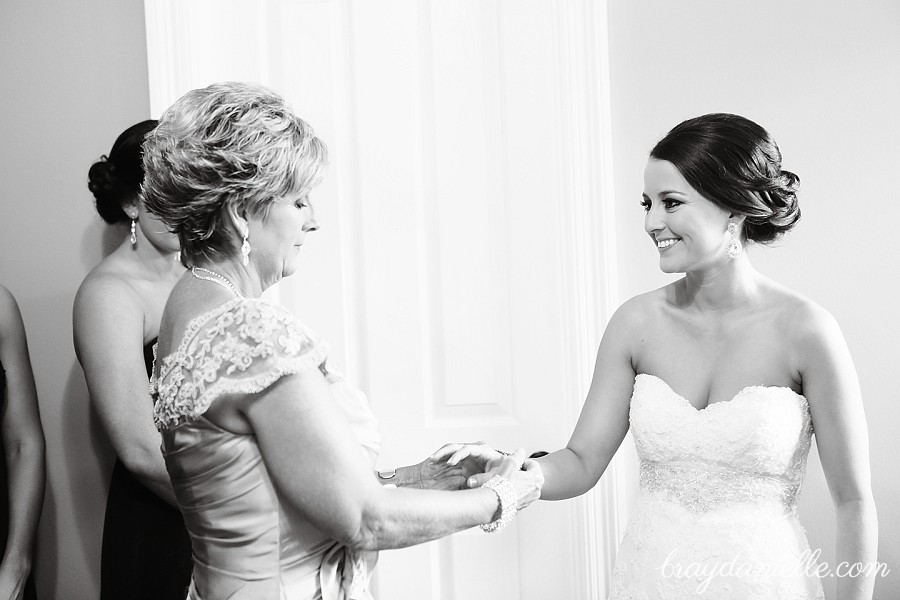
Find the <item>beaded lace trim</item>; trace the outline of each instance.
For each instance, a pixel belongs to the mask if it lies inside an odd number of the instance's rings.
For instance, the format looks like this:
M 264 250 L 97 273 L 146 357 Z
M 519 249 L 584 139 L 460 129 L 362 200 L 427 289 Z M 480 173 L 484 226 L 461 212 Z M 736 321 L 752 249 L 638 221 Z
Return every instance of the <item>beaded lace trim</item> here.
M 284 309 L 256 299 L 236 298 L 192 320 L 187 327 L 177 350 L 154 365 L 149 390 L 155 401 L 154 417 L 158 430 L 170 429 L 200 417 L 219 396 L 230 394 L 246 394 L 259 392 L 284 376 L 295 373 L 308 365 L 322 368 L 330 348 L 315 337 L 313 333 Z
M 777 477 L 743 472 L 731 468 L 705 464 L 662 463 L 643 461 L 640 466 L 640 488 L 650 495 L 663 494 L 694 512 L 706 512 L 719 507 L 741 503 L 777 502 L 790 511 L 795 512 L 800 485 Z

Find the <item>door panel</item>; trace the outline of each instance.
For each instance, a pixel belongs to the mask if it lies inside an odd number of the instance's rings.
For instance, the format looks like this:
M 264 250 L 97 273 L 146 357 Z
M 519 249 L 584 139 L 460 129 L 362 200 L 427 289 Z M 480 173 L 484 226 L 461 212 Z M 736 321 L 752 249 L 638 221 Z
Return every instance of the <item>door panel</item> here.
M 587 386 L 600 329 L 612 304 L 607 265 L 614 263 L 610 214 L 604 213 L 598 174 L 605 168 L 598 149 L 608 132 L 596 130 L 599 75 L 573 46 L 598 24 L 580 18 L 581 12 L 538 0 L 461 2 L 398 0 L 386 2 L 322 0 L 147 0 L 152 106 L 157 114 L 187 89 L 226 79 L 250 79 L 266 84 L 283 93 L 330 147 L 331 171 L 312 197 L 321 229 L 304 244 L 302 270 L 269 292 L 333 344 L 333 360 L 369 397 L 383 434 L 382 468 L 419 462 L 446 441 L 486 440 L 499 447 L 549 451 L 565 445 Z M 531 600 L 605 597 L 603 577 L 611 556 L 596 552 L 597 538 L 617 537 L 608 477 L 600 506 L 594 497 L 559 503 L 535 503 L 501 534 L 487 536 L 477 528 L 422 546 L 382 553 L 373 586 L 376 598 Z M 154 43 L 174 35 L 179 41 L 154 54 Z

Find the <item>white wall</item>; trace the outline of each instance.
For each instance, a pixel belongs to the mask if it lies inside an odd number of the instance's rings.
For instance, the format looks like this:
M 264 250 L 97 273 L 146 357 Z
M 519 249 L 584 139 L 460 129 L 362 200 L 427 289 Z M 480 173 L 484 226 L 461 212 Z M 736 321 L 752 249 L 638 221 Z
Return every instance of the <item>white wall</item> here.
M 28 334 L 48 452 L 47 493 L 39 531 L 36 572 L 40 598 L 73 600 L 98 598 L 99 546 L 111 454 L 89 410 L 83 375 L 75 360 L 71 329 L 71 308 L 75 290 L 86 273 L 116 241 L 116 233 L 101 225 L 86 186 L 88 166 L 102 154 L 107 153 L 120 130 L 148 117 L 149 109 L 143 5 L 139 0 L 3 0 L 0 4 L 0 166 L 0 280 L 18 297 Z
M 839 0 L 791 2 L 771 0 L 744 3 L 715 1 L 613 0 L 609 7 L 612 106 L 620 291 L 623 299 L 672 280 L 658 271 L 657 253 L 642 230 L 642 173 L 650 147 L 670 128 L 684 119 L 708 112 L 734 112 L 758 121 L 772 133 L 783 151 L 785 168 L 800 174 L 802 219 L 797 229 L 776 248 L 755 250 L 753 257 L 756 268 L 818 301 L 836 316 L 850 345 L 861 380 L 870 435 L 873 478 L 881 530 L 879 556 L 893 571 L 876 585 L 876 599 L 900 598 L 900 485 L 896 478 L 896 433 L 900 420 L 900 395 L 894 374 L 900 359 L 900 322 L 896 310 L 897 286 L 896 229 L 900 219 L 896 174 L 900 159 L 900 4 L 885 0 L 848 3 Z M 833 565 L 833 511 L 818 459 L 812 456 L 800 509 L 812 546 L 823 548 L 823 558 Z M 829 598 L 833 598 L 833 582 L 825 582 Z

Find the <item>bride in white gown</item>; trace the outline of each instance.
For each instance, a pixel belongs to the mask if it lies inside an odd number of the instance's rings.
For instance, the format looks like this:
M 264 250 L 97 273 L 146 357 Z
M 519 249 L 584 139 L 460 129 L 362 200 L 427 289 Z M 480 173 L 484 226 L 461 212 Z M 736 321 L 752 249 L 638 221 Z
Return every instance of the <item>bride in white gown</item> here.
M 797 516 L 796 507 L 813 431 L 836 510 L 836 565 L 874 565 L 877 542 L 877 521 L 871 492 L 867 431 L 856 373 L 840 330 L 829 312 L 753 270 L 743 244 L 772 242 L 794 226 L 800 215 L 796 197 L 799 178 L 781 168 L 781 152 L 763 127 L 736 115 L 712 114 L 678 124 L 652 151 L 645 172 L 643 202 L 646 231 L 658 249 L 661 270 L 686 276 L 672 284 L 628 300 L 612 317 L 599 348 L 592 384 L 577 425 L 567 447 L 539 460 L 545 477 L 542 499 L 555 500 L 577 496 L 594 487 L 631 426 L 640 459 L 640 497 L 616 560 L 610 597 L 616 600 L 685 599 L 736 600 L 823 599 L 819 576 L 834 572 L 840 600 L 871 600 L 874 573 L 844 578 L 829 565 L 817 565 Z M 451 464 L 467 455 L 493 452 L 482 445 L 446 448 Z

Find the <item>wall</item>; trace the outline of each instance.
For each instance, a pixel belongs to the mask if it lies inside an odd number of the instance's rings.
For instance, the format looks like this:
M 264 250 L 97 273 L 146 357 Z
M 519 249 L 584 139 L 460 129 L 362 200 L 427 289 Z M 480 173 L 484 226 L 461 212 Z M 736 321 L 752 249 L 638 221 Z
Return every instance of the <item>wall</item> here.
M 658 255 L 643 231 L 640 201 L 643 168 L 650 148 L 671 127 L 686 118 L 709 112 L 735 112 L 756 120 L 773 133 L 783 152 L 785 167 L 801 175 L 803 217 L 797 229 L 776 248 L 756 249 L 752 259 L 759 270 L 811 297 L 831 311 L 842 326 L 860 376 L 870 434 L 874 491 L 880 519 L 879 559 L 893 571 L 876 585 L 876 599 L 900 598 L 900 484 L 897 480 L 894 441 L 900 418 L 897 387 L 893 374 L 900 359 L 900 320 L 896 315 L 895 226 L 900 220 L 895 173 L 900 162 L 900 115 L 896 100 L 900 92 L 900 3 L 868 0 L 850 5 L 837 0 L 794 2 L 719 3 L 714 1 L 614 0 L 609 6 L 612 110 L 620 295 L 624 299 L 672 280 L 658 271 Z M 822 558 L 833 564 L 833 511 L 819 462 L 813 454 L 799 510 L 813 547 L 823 548 Z M 833 598 L 833 582 L 826 582 L 829 598 Z
M 76 3 L 59 0 L 4 0 L 0 5 L 0 142 L 0 211 L 0 280 L 18 297 L 28 334 L 48 449 L 47 492 L 40 526 L 36 572 L 40 598 L 74 600 L 98 597 L 99 547 L 111 455 L 90 412 L 83 376 L 73 354 L 71 312 L 74 294 L 83 277 L 124 234 L 102 226 L 86 186 L 89 164 L 108 151 L 119 131 L 149 115 L 143 3 L 137 0 L 84 0 Z

